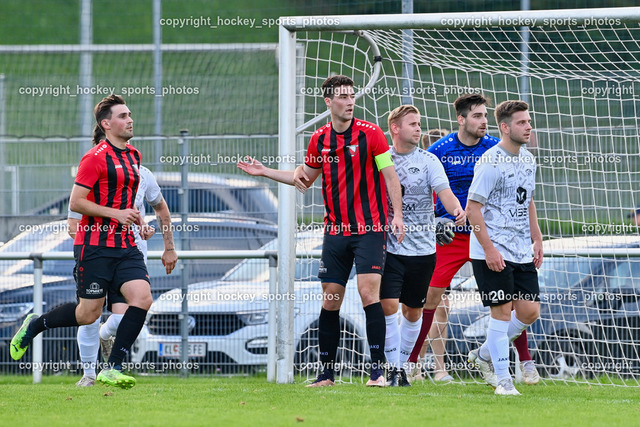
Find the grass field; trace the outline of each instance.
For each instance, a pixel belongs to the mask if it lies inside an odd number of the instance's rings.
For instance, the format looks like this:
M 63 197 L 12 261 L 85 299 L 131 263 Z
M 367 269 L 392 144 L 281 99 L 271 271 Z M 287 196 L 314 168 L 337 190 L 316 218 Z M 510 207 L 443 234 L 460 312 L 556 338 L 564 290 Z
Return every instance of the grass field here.
M 497 397 L 488 386 L 459 384 L 435 385 L 429 382 L 419 383 L 410 388 L 370 389 L 361 384 L 345 384 L 323 389 L 305 389 L 301 383 L 285 385 L 267 383 L 265 377 L 202 378 L 138 377 L 138 385 L 127 391 L 100 386 L 84 389 L 74 387 L 75 376 L 47 376 L 40 385 L 32 385 L 30 377 L 4 376 L 0 378 L 0 419 L 15 424 L 18 419 L 30 425 L 164 425 L 292 425 L 300 423 L 315 425 L 391 425 L 414 424 L 471 425 L 537 425 L 544 426 L 567 425 L 628 425 L 640 415 L 640 397 L 636 388 L 555 385 L 520 386 L 521 397 Z

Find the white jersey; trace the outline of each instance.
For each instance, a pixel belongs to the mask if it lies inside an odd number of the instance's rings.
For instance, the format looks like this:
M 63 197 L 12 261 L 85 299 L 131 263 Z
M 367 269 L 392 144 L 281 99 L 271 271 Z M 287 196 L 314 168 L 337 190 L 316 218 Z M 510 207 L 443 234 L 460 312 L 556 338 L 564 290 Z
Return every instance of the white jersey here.
M 469 189 L 468 199 L 483 204 L 481 211 L 491 241 L 506 261 L 517 263 L 531 263 L 533 258 L 529 218 L 529 206 L 532 200 L 535 187 L 536 162 L 534 156 L 522 146 L 518 155 L 510 153 L 500 146 L 496 145 L 485 152 L 475 167 L 473 180 Z M 473 232 L 470 241 L 470 258 L 484 260 L 486 255 Z
M 157 206 L 162 200 L 162 196 L 160 188 L 154 176 L 150 170 L 143 166 L 139 166 L 140 180 L 136 195 L 135 204 L 136 209 L 140 211 L 141 218 L 144 218 L 146 214 L 146 210 L 144 204 L 145 199 L 151 206 Z M 145 257 L 145 264 L 147 261 L 147 241 L 142 239 L 138 227 L 134 225 L 133 230 L 135 237 L 135 244 Z M 69 210 L 68 213 L 68 218 L 71 218 L 81 220 L 83 215 Z
M 402 243 L 398 244 L 396 236 L 390 231 L 388 237 L 387 251 L 396 255 L 415 256 L 431 255 L 436 252 L 435 231 L 435 217 L 433 192 L 438 193 L 443 190 L 450 188 L 448 179 L 441 163 L 436 156 L 418 147 L 409 153 L 400 154 L 392 146 L 390 150 L 395 168 L 401 185 L 403 208 L 403 222 L 407 229 L 405 237 Z M 393 209 L 388 210 L 388 224 L 391 224 L 393 217 Z

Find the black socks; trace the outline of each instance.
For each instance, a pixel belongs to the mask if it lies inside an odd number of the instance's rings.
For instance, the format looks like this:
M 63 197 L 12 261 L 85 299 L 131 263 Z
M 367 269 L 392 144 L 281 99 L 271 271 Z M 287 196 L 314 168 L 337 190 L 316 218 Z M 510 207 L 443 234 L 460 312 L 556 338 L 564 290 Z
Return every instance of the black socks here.
M 146 317 L 147 311 L 138 307 L 129 306 L 123 317 L 117 330 L 112 352 L 107 363 L 115 369 L 121 370 L 122 364 L 125 358 L 129 353 L 131 347 L 137 338 L 143 326 Z
M 329 311 L 322 308 L 319 318 L 319 338 L 320 360 L 323 369 L 326 374 L 330 373 L 333 377 L 335 360 L 339 343 L 340 335 L 340 323 L 339 310 L 335 311 Z

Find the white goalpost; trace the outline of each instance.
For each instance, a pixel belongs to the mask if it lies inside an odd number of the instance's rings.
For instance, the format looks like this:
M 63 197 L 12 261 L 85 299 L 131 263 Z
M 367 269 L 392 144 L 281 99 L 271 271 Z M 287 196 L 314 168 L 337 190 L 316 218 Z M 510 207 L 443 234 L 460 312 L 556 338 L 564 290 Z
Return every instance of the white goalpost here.
M 499 136 L 492 108 L 506 99 L 523 99 L 530 104 L 535 136 L 529 146 L 538 163 L 535 199 L 547 257 L 540 273 L 542 300 L 541 318 L 529 330 L 529 349 L 544 380 L 634 386 L 640 386 L 640 234 L 629 215 L 640 203 L 640 7 L 627 8 L 397 15 L 287 17 L 280 28 L 279 55 L 279 154 L 285 159 L 295 152 L 298 165 L 303 161 L 310 135 L 329 120 L 319 87 L 329 75 L 344 74 L 354 79 L 357 95 L 355 117 L 375 123 L 385 130 L 388 112 L 409 100 L 423 112 L 423 132 L 437 127 L 457 131 L 453 100 L 466 93 L 481 93 L 491 100 L 488 135 Z M 303 198 L 291 187 L 279 184 L 278 293 L 285 295 L 295 294 L 296 232 L 311 227 L 321 229 L 324 211 L 320 178 Z M 314 376 L 309 366 L 317 361 L 317 325 L 301 325 L 301 311 L 307 308 L 288 298 L 280 298 L 277 317 L 277 382 L 292 382 L 295 374 Z M 466 353 L 484 340 L 488 312 L 464 302 L 474 292 L 472 278 L 451 293 L 452 308 L 445 360 L 454 378 L 467 381 L 481 381 L 475 370 L 466 364 Z M 343 331 L 337 362 L 346 367 L 338 378 L 350 382 L 365 375 L 367 358 L 363 311 L 347 312 L 353 304 L 341 310 Z M 282 162 L 279 169 L 294 169 L 292 162 Z

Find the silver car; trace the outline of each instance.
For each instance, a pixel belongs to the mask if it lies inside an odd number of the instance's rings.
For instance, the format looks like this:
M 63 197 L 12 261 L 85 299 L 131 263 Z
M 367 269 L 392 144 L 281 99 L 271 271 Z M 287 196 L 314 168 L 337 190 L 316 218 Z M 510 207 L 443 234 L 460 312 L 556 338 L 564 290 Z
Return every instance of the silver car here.
M 269 289 L 269 267 L 267 259 L 246 259 L 217 281 L 203 282 L 189 286 L 187 298 L 189 305 L 189 352 L 190 366 L 206 372 L 234 372 L 251 371 L 263 368 L 267 362 L 268 308 L 270 298 Z M 182 301 L 181 290 L 175 289 L 160 296 L 153 304 L 149 311 L 146 323 L 132 351 L 132 362 L 143 370 L 157 371 L 159 366 L 170 366 L 181 355 L 180 316 Z M 317 278 L 319 259 L 305 257 L 297 259 L 295 275 L 295 293 L 286 297 L 294 300 L 294 330 L 296 354 L 294 360 L 299 371 L 315 371 L 318 361 L 318 333 L 317 322 L 322 304 L 322 287 Z M 344 369 L 362 369 L 369 356 L 365 338 L 366 332 L 364 313 L 355 278 L 356 271 L 352 270 L 341 310 L 341 321 L 342 331 L 337 363 Z M 322 234 L 303 234 L 297 238 L 297 253 L 322 248 Z M 276 250 L 277 239 L 262 247 L 266 250 Z

